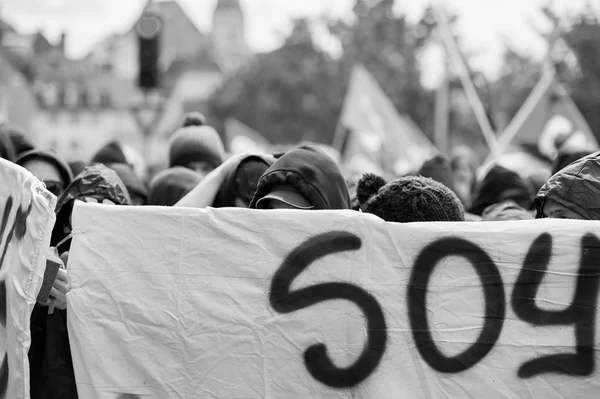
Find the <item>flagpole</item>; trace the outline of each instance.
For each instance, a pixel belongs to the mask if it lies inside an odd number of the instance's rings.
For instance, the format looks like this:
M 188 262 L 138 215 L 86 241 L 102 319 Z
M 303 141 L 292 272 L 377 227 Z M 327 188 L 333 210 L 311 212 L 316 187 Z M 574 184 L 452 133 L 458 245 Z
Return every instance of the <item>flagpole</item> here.
M 470 77 L 469 71 L 461 55 L 460 51 L 449 27 L 446 22 L 445 16 L 439 7 L 439 5 L 435 5 L 433 8 L 440 32 L 442 38 L 451 60 L 456 69 L 461 82 L 479 125 L 487 145 L 491 153 L 494 158 L 498 157 L 501 153 L 496 136 L 487 115 L 484 107 L 477 93 L 475 86 Z

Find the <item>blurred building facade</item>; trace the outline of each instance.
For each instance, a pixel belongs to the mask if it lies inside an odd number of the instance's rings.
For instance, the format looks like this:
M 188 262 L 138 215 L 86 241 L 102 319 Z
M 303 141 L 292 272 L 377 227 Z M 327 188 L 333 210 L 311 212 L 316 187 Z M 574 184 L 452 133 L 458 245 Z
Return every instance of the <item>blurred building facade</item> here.
M 24 84 L 33 99 L 31 115 L 19 121 L 9 115 L 5 117 L 17 123 L 29 120 L 25 127 L 42 148 L 54 151 L 66 160 L 88 160 L 99 148 L 110 140 L 117 139 L 143 153 L 151 165 L 161 163 L 166 159 L 166 142 L 180 121 L 182 113 L 193 110 L 208 113 L 208 99 L 224 78 L 242 65 L 250 56 L 245 40 L 244 29 L 244 15 L 238 0 L 217 0 L 214 12 L 212 32 L 206 33 L 199 30 L 176 0 L 157 1 L 149 0 L 144 6 L 134 24 L 123 33 L 111 33 L 93 48 L 86 58 L 72 61 L 65 54 L 64 49 L 67 38 L 64 34 L 58 43 L 52 44 L 41 33 L 21 34 L 3 21 L 0 27 L 0 41 L 5 53 L 10 55 L 7 63 L 23 70 Z M 159 64 L 162 72 L 160 90 L 153 94 L 161 105 L 160 117 L 148 132 L 149 138 L 143 135 L 133 111 L 144 107 L 144 94 L 137 87 L 138 61 L 138 41 L 135 26 L 145 11 L 152 11 L 162 18 L 163 26 Z M 17 81 L 15 77 L 5 78 L 0 69 L 0 88 Z M 0 95 L 0 117 L 3 102 Z

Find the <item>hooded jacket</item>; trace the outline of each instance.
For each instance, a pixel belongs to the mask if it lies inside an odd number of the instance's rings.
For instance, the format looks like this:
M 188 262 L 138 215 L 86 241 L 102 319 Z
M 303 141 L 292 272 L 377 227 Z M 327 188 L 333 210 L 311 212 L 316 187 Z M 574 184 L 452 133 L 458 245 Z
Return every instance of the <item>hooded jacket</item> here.
M 77 393 L 66 322 L 66 311 L 55 309 L 54 313 L 48 315 L 48 308 L 36 305 L 31 318 L 31 332 L 32 340 L 29 352 L 31 399 L 77 399 Z M 130 203 L 129 196 L 123 183 L 114 171 L 101 164 L 97 164 L 85 168 L 83 172 L 74 179 L 60 198 L 56 208 L 57 218 L 52 238 L 53 246 L 67 234 L 64 227 L 69 225 L 69 217 L 75 200 L 82 197 L 91 196 L 109 199 L 117 205 L 126 205 Z M 63 251 L 68 245 L 58 249 Z
M 131 201 L 127 190 L 124 184 L 115 171 L 101 164 L 96 164 L 87 167 L 73 180 L 58 200 L 55 212 L 57 216 L 51 244 L 53 246 L 57 245 L 66 235 L 65 228 L 69 226 L 69 218 L 73 208 L 73 204 L 75 200 L 83 197 L 99 197 L 110 200 L 117 205 L 130 205 Z M 63 249 L 59 247 L 59 252 Z
M 282 185 L 289 185 L 295 189 L 313 204 L 315 210 L 325 210 L 350 209 L 350 200 L 348 187 L 340 169 L 330 157 L 320 150 L 309 146 L 303 146 L 285 154 L 272 165 L 259 180 L 257 191 L 250 204 L 250 208 L 255 208 L 258 201 L 271 192 L 273 188 Z
M 596 152 L 570 164 L 550 178 L 547 182 L 540 190 L 535 200 L 536 218 L 543 218 L 543 208 L 546 200 L 549 199 L 574 212 L 581 216 L 587 220 L 600 220 L 600 152 Z
M 40 150 L 32 150 L 22 154 L 15 162 L 17 165 L 23 166 L 29 162 L 35 160 L 39 160 L 44 161 L 54 166 L 58 171 L 60 175 L 65 187 L 71 183 L 73 176 L 69 167 L 69 166 L 53 154 L 52 153 Z
M 271 156 L 261 155 L 252 155 L 243 159 L 234 167 L 230 169 L 217 195 L 213 204 L 213 207 L 217 208 L 226 207 L 236 207 L 235 202 L 236 198 L 247 197 L 247 193 L 240 193 L 236 183 L 236 179 L 240 166 L 248 162 L 254 161 L 264 165 L 263 173 L 264 172 L 273 165 L 275 159 Z M 250 200 L 256 190 L 262 173 L 261 172 L 256 181 L 250 183 L 250 187 L 254 183 L 254 190 L 249 194 Z
M 492 205 L 509 200 L 515 201 L 518 205 L 526 209 L 531 209 L 533 194 L 529 186 L 518 174 L 499 165 L 494 165 L 479 185 L 470 209 L 467 211 L 473 214 L 481 216 L 486 208 Z

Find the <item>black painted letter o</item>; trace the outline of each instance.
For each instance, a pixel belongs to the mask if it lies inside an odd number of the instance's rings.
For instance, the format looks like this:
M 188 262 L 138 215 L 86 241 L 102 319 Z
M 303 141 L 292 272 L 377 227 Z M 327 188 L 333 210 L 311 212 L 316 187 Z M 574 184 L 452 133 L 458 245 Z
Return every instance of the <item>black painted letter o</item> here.
M 457 373 L 467 370 L 479 362 L 492 350 L 500 335 L 505 317 L 506 303 L 503 282 L 498 269 L 487 253 L 475 244 L 460 238 L 442 238 L 423 248 L 415 262 L 409 284 L 407 295 L 409 319 L 416 347 L 427 364 L 437 371 L 447 373 Z M 468 259 L 475 269 L 481 281 L 485 300 L 485 324 L 476 342 L 463 352 L 453 357 L 447 357 L 438 348 L 434 341 L 429 328 L 426 303 L 428 286 L 434 270 L 438 263 L 447 256 L 459 256 Z

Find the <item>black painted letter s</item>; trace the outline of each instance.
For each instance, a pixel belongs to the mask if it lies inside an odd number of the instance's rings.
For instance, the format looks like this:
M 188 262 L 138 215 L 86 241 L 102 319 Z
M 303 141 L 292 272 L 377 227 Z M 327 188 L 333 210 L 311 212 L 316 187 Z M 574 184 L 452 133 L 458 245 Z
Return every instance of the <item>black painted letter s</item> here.
M 294 280 L 316 260 L 328 255 L 346 251 L 357 251 L 361 246 L 361 239 L 353 234 L 341 231 L 334 231 L 311 238 L 294 249 L 286 258 L 273 277 L 269 299 L 272 307 L 279 313 L 290 313 L 329 300 L 347 300 L 357 305 L 365 315 L 367 326 L 367 343 L 358 359 L 347 368 L 337 368 L 328 357 L 326 345 L 320 343 L 310 346 L 304 353 L 305 364 L 312 377 L 328 386 L 339 388 L 347 388 L 355 386 L 370 376 L 377 367 L 385 351 L 387 339 L 386 323 L 382 308 L 374 297 L 359 287 L 346 283 L 322 283 L 290 292 L 290 287 Z

